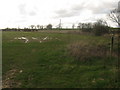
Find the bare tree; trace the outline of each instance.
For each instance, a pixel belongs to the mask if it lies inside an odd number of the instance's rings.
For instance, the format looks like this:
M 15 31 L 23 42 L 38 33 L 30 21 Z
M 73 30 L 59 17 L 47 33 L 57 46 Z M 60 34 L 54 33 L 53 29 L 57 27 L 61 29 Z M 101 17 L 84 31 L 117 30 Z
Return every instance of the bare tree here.
M 40 25 L 37 25 L 37 29 L 40 29 Z
M 36 25 L 34 25 L 29 26 L 31 27 L 32 30 L 35 26 Z
M 77 29 L 78 27 L 78 29 L 82 29 L 82 23 L 78 23 Z
M 80 23 L 79 22 L 78 27 L 81 31 L 90 32 L 91 32 L 91 31 L 93 27 L 92 23 Z
M 72 29 L 76 28 L 75 27 L 74 23 L 72 26 Z
M 41 24 L 40 29 L 43 29 L 45 27 L 42 25 Z
M 118 24 L 118 27 L 120 27 L 120 0 L 118 3 L 118 8 L 113 10 L 109 13 L 110 20 Z

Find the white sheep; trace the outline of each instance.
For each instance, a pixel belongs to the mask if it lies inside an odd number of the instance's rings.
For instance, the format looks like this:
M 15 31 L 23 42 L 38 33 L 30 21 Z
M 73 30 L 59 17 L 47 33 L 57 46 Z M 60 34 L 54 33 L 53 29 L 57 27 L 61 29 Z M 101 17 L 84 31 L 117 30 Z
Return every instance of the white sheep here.
M 32 39 L 36 39 L 38 38 L 32 37 Z
M 42 39 L 45 40 L 49 37 L 45 37 L 45 38 Z

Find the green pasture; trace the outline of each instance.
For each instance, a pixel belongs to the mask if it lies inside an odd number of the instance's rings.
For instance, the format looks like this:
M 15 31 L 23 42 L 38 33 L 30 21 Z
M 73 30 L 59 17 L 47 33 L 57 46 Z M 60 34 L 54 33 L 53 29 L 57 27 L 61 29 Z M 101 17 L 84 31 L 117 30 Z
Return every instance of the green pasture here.
M 3 83 L 3 87 L 22 88 L 111 88 L 120 87 L 120 82 L 116 81 L 117 75 L 117 68 L 116 70 L 117 59 L 116 55 L 114 55 L 110 58 L 109 48 L 110 38 L 109 36 L 102 36 L 86 35 L 67 33 L 61 33 L 33 32 L 8 32 L 8 31 L 2 33 L 2 67 Z M 102 56 L 93 55 L 94 53 L 98 51 L 94 51 L 95 46 L 103 46 L 107 52 L 103 57 L 102 52 L 103 51 L 100 52 Z M 19 37 L 23 37 L 23 36 L 30 40 L 26 43 L 22 40 L 14 39 Z M 91 53 L 86 51 L 88 47 L 92 51 Z M 81 60 L 83 56 L 88 58 L 84 60 Z M 81 51 L 84 47 L 86 49 L 81 52 L 79 51 L 79 47 Z M 47 41 L 42 39 L 46 37 L 48 37 Z M 80 58 L 79 56 L 82 52 L 82 56 Z M 32 37 L 36 38 L 38 39 L 32 39 Z

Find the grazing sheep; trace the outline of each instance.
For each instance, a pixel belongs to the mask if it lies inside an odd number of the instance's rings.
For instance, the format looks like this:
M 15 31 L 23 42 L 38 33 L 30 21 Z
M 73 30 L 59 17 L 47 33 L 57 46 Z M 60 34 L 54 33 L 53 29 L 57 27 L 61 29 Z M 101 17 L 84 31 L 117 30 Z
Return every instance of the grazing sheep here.
M 39 42 L 42 43 L 42 41 Z
M 19 40 L 22 40 L 20 39 L 22 38 L 18 37 Z
M 25 43 L 26 43 L 30 40 L 26 39 Z
M 49 37 L 45 37 L 45 38 L 42 39 L 45 40 Z
M 32 37 L 32 39 L 36 39 L 38 38 Z
M 22 40 L 26 40 L 28 38 L 22 37 L 21 38 Z
M 25 40 L 25 42 L 26 44 L 29 40 L 25 37 L 24 36 L 20 38 L 23 40 Z
M 18 38 L 16 37 L 13 39 L 24 40 L 25 44 L 26 43 L 29 41 L 26 37 L 22 36 L 24 37 L 18 37 Z

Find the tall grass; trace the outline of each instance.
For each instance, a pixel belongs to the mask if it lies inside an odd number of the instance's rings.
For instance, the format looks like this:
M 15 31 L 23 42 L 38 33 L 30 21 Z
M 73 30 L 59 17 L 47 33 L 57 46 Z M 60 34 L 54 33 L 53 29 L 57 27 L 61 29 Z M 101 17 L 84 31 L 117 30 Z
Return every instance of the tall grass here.
M 103 59 L 107 57 L 110 57 L 110 51 L 107 45 L 101 44 L 96 44 L 96 45 L 91 42 L 92 43 L 86 42 L 78 42 L 76 43 L 70 44 L 68 47 L 68 49 L 70 53 L 70 55 L 71 55 L 76 58 L 76 59 L 81 61 L 88 60 L 91 58 L 96 58 L 94 57 L 99 58 L 103 58 Z M 115 53 L 114 56 L 115 58 Z

